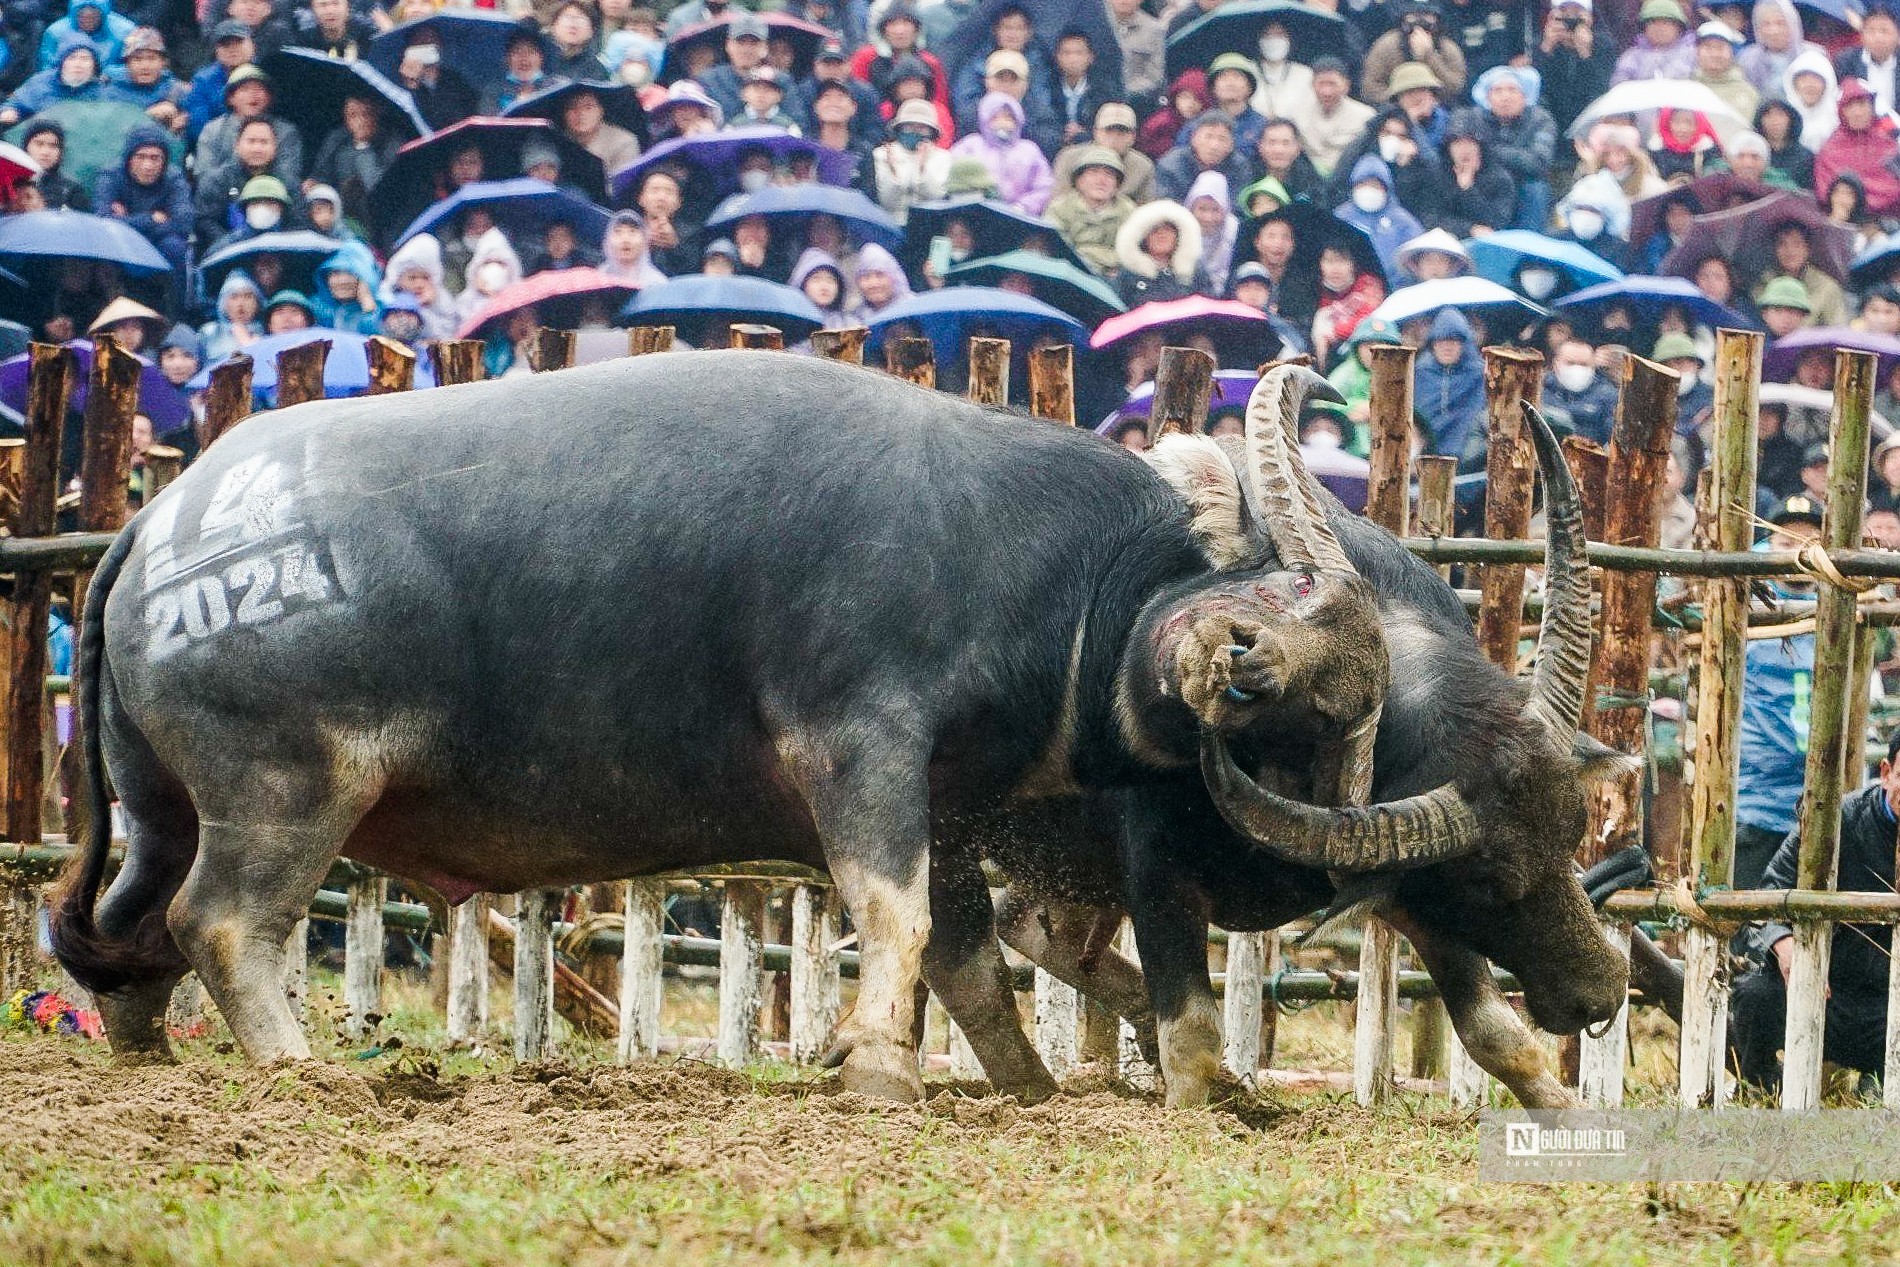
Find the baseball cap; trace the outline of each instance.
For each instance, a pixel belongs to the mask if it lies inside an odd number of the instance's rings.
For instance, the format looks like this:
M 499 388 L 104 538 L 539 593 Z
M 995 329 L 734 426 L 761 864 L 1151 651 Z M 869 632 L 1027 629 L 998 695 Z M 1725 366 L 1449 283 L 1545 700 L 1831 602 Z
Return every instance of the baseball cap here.
M 1696 38 L 1698 42 L 1711 39 L 1720 40 L 1734 46 L 1738 46 L 1743 43 L 1742 39 L 1728 24 L 1715 20 L 1703 22 L 1697 29 Z
M 122 52 L 127 56 L 136 53 L 147 52 L 166 53 L 166 47 L 162 34 L 155 28 L 148 26 L 140 26 L 126 36 Z
M 1013 73 L 1019 78 L 1026 80 L 1029 76 L 1029 65 L 1024 55 L 1017 51 L 1005 49 L 997 49 L 988 56 L 985 65 L 985 75 L 990 76 L 1002 73 Z
M 1807 522 L 1818 528 L 1823 526 L 1823 510 L 1820 504 L 1805 495 L 1795 495 L 1778 504 L 1768 517 L 1769 523 L 1777 525 L 1795 521 Z
M 1230 279 L 1230 289 L 1243 281 L 1258 280 L 1271 283 L 1271 275 L 1265 267 L 1257 261 L 1245 261 L 1234 270 Z
M 747 13 L 734 17 L 728 26 L 727 39 L 738 39 L 751 38 L 763 41 L 769 39 L 769 29 L 763 19 L 754 14 Z
M 235 40 L 252 38 L 251 28 L 234 19 L 226 19 L 216 24 L 213 29 L 212 36 L 214 44 Z
M 1093 124 L 1098 128 L 1117 128 L 1135 131 L 1137 127 L 1137 117 L 1131 105 L 1120 102 L 1106 102 L 1099 108 Z

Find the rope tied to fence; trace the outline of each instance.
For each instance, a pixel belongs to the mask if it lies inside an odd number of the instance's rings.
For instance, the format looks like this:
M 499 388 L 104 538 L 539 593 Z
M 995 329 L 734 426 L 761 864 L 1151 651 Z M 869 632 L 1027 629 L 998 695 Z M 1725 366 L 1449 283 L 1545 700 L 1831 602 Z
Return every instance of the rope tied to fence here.
M 1841 572 L 1823 545 L 1816 540 L 1803 546 L 1796 552 L 1796 563 L 1802 572 L 1817 581 L 1857 595 L 1871 591 L 1882 583 L 1875 577 L 1848 577 Z
M 1699 903 L 1697 887 L 1684 875 L 1677 878 L 1667 890 L 1682 920 L 1691 925 L 1719 938 L 1727 938 L 1746 925 L 1746 921 L 1722 920 L 1711 914 Z

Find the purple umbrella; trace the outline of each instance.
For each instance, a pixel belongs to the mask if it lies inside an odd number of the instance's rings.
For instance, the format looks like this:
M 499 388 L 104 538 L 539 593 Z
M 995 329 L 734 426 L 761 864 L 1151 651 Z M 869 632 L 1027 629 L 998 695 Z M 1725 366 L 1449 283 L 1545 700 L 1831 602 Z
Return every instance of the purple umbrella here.
M 1684 186 L 1673 186 L 1664 192 L 1637 200 L 1631 207 L 1631 224 L 1627 241 L 1641 245 L 1663 227 L 1664 211 L 1670 202 L 1686 195 L 1692 198 L 1699 214 L 1713 213 L 1735 205 L 1756 201 L 1773 195 L 1776 191 L 1765 183 L 1730 172 L 1716 172 L 1700 177 Z
M 776 165 L 783 165 L 796 155 L 815 159 L 819 181 L 827 185 L 846 186 L 851 183 L 855 161 L 847 154 L 772 127 L 748 127 L 689 137 L 677 137 L 658 144 L 612 178 L 612 194 L 618 205 L 629 205 L 644 173 L 657 166 L 684 165 L 692 170 L 695 184 L 709 194 L 703 205 L 710 205 L 739 190 L 738 158 L 743 151 L 758 148 L 770 153 Z M 688 191 L 689 204 L 692 200 L 696 191 Z
M 140 355 L 141 366 L 138 411 L 151 419 L 155 435 L 176 430 L 192 421 L 188 397 L 167 380 L 152 361 Z M 0 402 L 18 411 L 25 409 L 30 355 L 17 356 L 0 363 Z M 92 362 L 92 342 L 78 338 L 63 345 L 73 352 L 78 364 L 77 379 L 69 407 L 82 410 L 88 397 Z
M 1740 273 L 1752 277 L 1773 261 L 1774 237 L 1787 225 L 1804 227 L 1810 239 L 1812 264 L 1838 281 L 1845 283 L 1854 251 L 1854 229 L 1828 221 L 1812 197 L 1780 190 L 1766 198 L 1732 208 L 1696 216 L 1683 239 L 1662 261 L 1661 272 L 1692 279 L 1701 262 L 1715 255 L 1726 257 Z
M 1785 382 L 1791 379 L 1800 360 L 1811 351 L 1841 348 L 1871 352 L 1879 357 L 1878 374 L 1883 381 L 1900 362 L 1900 338 L 1870 333 L 1843 327 L 1802 329 L 1774 342 L 1763 357 L 1763 375 L 1766 380 Z

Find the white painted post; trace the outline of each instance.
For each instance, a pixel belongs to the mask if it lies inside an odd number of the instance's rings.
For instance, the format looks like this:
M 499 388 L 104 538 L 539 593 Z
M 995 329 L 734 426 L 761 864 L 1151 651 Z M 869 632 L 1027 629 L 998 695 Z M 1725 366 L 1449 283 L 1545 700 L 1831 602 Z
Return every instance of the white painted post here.
M 621 1064 L 654 1057 L 659 1054 L 663 979 L 664 883 L 633 880 L 626 885 L 620 1003 L 620 1029 L 617 1057 Z
M 831 886 L 799 885 L 793 891 L 790 979 L 790 1041 L 792 1062 L 799 1064 L 815 1063 L 825 1054 L 840 1011 L 839 953 L 831 949 L 838 939 L 841 905 L 837 890 Z
M 1260 1065 L 1264 974 L 1267 934 L 1259 932 L 1229 933 L 1227 945 L 1223 1014 L 1225 1063 L 1229 1069 L 1249 1087 L 1256 1082 Z
M 758 1029 L 764 982 L 762 932 L 766 892 L 763 884 L 752 881 L 729 881 L 723 886 L 722 907 L 717 1058 L 721 1064 L 735 1068 L 743 1067 L 757 1057 Z
M 1721 1108 L 1728 1100 L 1725 1072 L 1727 1021 L 1730 982 L 1726 962 L 1726 940 L 1712 930 L 1692 925 L 1683 934 L 1685 984 L 1679 1058 L 1679 1099 L 1683 1108 Z
M 985 1076 L 980 1063 L 961 1028 L 952 1020 L 949 1025 L 949 1041 L 950 1073 L 953 1078 L 966 1081 L 980 1080 Z
M 1471 1057 L 1454 1030 L 1448 1031 L 1448 1097 L 1453 1106 L 1463 1108 L 1483 1105 L 1489 1101 L 1489 1074 Z
M 1080 1061 L 1080 1025 L 1081 999 L 1074 988 L 1038 968 L 1034 975 L 1034 1013 L 1036 1028 L 1036 1047 L 1051 1075 L 1060 1080 L 1073 1070 Z
M 344 997 L 346 1012 L 346 1032 L 354 1039 L 362 1039 L 372 1034 L 381 1018 L 381 981 L 384 959 L 383 905 L 387 889 L 387 879 L 380 875 L 360 875 L 349 884 L 345 931 Z
M 307 1014 L 308 996 L 308 969 L 307 946 L 310 920 L 306 917 L 297 920 L 285 941 L 283 974 L 284 988 L 294 1016 L 301 1021 Z
M 1889 987 L 1884 1067 L 1882 1085 L 1884 1106 L 1890 1110 L 1900 1110 L 1900 954 L 1890 954 Z
M 1629 1006 L 1627 992 L 1618 1011 L 1604 1035 L 1594 1039 L 1586 1032 L 1579 1050 L 1579 1094 L 1585 1106 L 1597 1108 L 1621 1107 L 1624 1091 L 1624 1073 L 1627 1050 Z M 1627 959 L 1631 932 L 1626 925 L 1606 925 L 1606 934 Z
M 1827 922 L 1809 919 L 1796 921 L 1793 926 L 1795 947 L 1786 993 L 1786 1022 L 1781 1109 L 1790 1112 L 1810 1111 L 1819 1107 L 1822 1082 L 1822 1055 L 1833 925 Z
M 554 957 L 552 929 L 563 894 L 561 890 L 536 888 L 519 893 L 515 923 L 514 986 L 514 1049 L 516 1060 L 525 1063 L 537 1062 L 552 1054 Z
M 1374 917 L 1366 919 L 1362 926 L 1359 981 L 1355 1010 L 1354 1089 L 1356 1102 L 1364 1107 L 1385 1103 L 1393 1087 L 1393 1039 L 1397 1026 L 1397 934 L 1387 923 Z
M 446 1008 L 447 1035 L 453 1044 L 479 1047 L 489 1024 L 490 947 L 489 940 L 489 919 L 491 897 L 479 892 L 451 910 L 448 943 L 448 996 Z

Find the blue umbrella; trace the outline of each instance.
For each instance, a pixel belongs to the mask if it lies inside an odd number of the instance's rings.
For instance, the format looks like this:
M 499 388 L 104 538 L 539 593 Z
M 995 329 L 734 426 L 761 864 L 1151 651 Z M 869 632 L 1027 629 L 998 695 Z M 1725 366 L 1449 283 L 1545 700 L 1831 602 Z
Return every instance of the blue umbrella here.
M 1794 0 L 1795 8 L 1806 11 L 1809 16 L 1818 16 L 1831 19 L 1849 30 L 1858 30 L 1866 7 L 1858 0 Z
M 953 266 L 946 274 L 946 285 L 997 286 L 1003 278 L 1013 275 L 1026 278 L 1033 296 L 1073 316 L 1086 327 L 1093 328 L 1110 317 L 1126 311 L 1126 305 L 1104 280 L 1063 260 L 1020 250 L 986 258 L 975 259 Z
M 424 232 L 434 232 L 465 210 L 478 208 L 487 210 L 497 222 L 516 232 L 537 230 L 555 222 L 568 224 L 581 241 L 592 244 L 603 239 L 611 218 L 610 213 L 573 192 L 530 176 L 506 180 L 471 182 L 444 199 L 434 203 L 405 228 L 396 246 Z
M 502 14 L 473 10 L 457 10 L 433 14 L 397 26 L 371 39 L 366 56 L 376 69 L 393 78 L 414 33 L 431 29 L 441 40 L 443 64 L 458 72 L 476 88 L 500 80 L 504 72 L 507 45 L 511 39 L 524 32 L 540 41 L 545 55 L 552 55 L 552 43 L 532 27 Z
M 1524 260 L 1536 260 L 1567 276 L 1574 287 L 1585 287 L 1622 278 L 1622 271 L 1579 244 L 1555 239 L 1526 230 L 1505 230 L 1484 237 L 1468 239 L 1465 243 L 1480 276 L 1507 286 L 1512 285 L 1515 270 Z
M 789 186 L 770 186 L 751 194 L 736 194 L 722 201 L 705 224 L 709 231 L 751 216 L 790 220 L 800 226 L 816 214 L 827 214 L 842 222 L 845 228 L 863 242 L 875 242 L 895 251 L 904 232 L 892 217 L 858 190 L 815 183 Z
M 169 263 L 147 239 L 123 221 L 65 209 L 23 213 L 0 218 L 0 255 L 49 259 L 88 259 L 117 265 L 134 275 L 150 275 L 169 271 Z
M 691 137 L 677 137 L 661 142 L 612 177 L 612 195 L 616 201 L 629 204 L 642 176 L 654 166 L 683 164 L 692 170 L 696 179 L 692 183 L 706 187 L 709 202 L 739 191 L 738 159 L 742 152 L 754 148 L 765 149 L 779 165 L 795 155 L 814 159 L 819 181 L 827 185 L 848 186 L 855 173 L 855 160 L 849 155 L 773 127 L 744 127 Z
M 406 140 L 428 135 L 431 129 L 418 110 L 410 93 L 371 63 L 361 60 L 342 60 L 315 49 L 288 46 L 269 58 L 265 67 L 277 84 L 272 110 L 297 126 L 310 146 L 320 145 L 329 132 L 341 125 L 344 99 L 355 97 L 377 102 L 384 130 Z
M 628 325 L 673 325 L 685 341 L 701 345 L 709 327 L 735 323 L 767 324 L 781 329 L 788 344 L 803 340 L 825 324 L 825 316 L 800 290 L 756 277 L 687 274 L 644 289 L 623 308 L 620 319 Z
M 261 398 L 266 406 L 274 406 L 277 383 L 277 357 L 283 351 L 317 341 L 328 341 L 332 344 L 324 369 L 325 396 L 331 399 L 364 394 L 369 388 L 368 336 L 319 328 L 304 328 L 262 338 L 240 350 L 254 360 L 252 384 L 254 396 Z M 434 387 L 435 381 L 429 358 L 419 356 L 415 369 L 415 388 Z M 208 388 L 211 371 L 231 360 L 233 353 L 205 367 L 186 385 L 194 391 Z
M 1887 280 L 1900 267 L 1900 238 L 1890 237 L 1856 255 L 1850 263 L 1849 272 L 1850 283 L 1857 290 L 1863 290 Z
M 151 360 L 139 355 L 141 367 L 138 410 L 152 420 L 156 434 L 164 434 L 191 422 L 191 409 L 187 397 L 170 383 Z M 20 354 L 0 363 L 0 403 L 19 411 L 25 410 L 31 354 Z M 93 349 L 90 340 L 78 339 L 64 344 L 72 352 L 77 363 L 74 390 L 68 406 L 74 410 L 83 410 L 89 392 Z
M 898 322 L 913 325 L 933 344 L 941 361 L 962 360 L 968 336 L 974 334 L 1008 339 L 1021 348 L 1049 334 L 1073 344 L 1087 339 L 1087 329 L 1066 313 L 1032 297 L 984 286 L 960 286 L 916 293 L 881 310 L 869 324 L 871 345 L 880 345 Z
M 600 101 L 606 121 L 634 133 L 645 146 L 649 135 L 647 117 L 635 89 L 626 84 L 582 80 L 558 82 L 556 86 L 517 99 L 502 110 L 502 117 L 531 117 L 542 118 L 561 126 L 562 117 L 569 102 L 582 93 L 590 93 Z
M 1668 276 L 1629 275 L 1620 279 L 1591 286 L 1556 301 L 1554 307 L 1567 313 L 1597 317 L 1613 305 L 1624 304 L 1641 317 L 1653 321 L 1669 306 L 1684 309 L 1695 323 L 1712 327 L 1757 328 L 1756 323 L 1707 297 L 1686 279 Z
M 309 230 L 294 230 L 259 234 L 214 250 L 200 261 L 199 274 L 206 294 L 215 295 L 225 276 L 236 267 L 248 267 L 251 260 L 260 255 L 277 255 L 286 261 L 285 285 L 300 282 L 299 289 L 310 290 L 318 267 L 323 261 L 345 245 L 344 241 Z
M 974 197 L 913 204 L 905 223 L 905 236 L 900 259 L 914 278 L 920 278 L 933 237 L 945 235 L 952 220 L 960 220 L 969 230 L 975 242 L 971 258 L 999 255 L 1024 247 L 1087 269 L 1086 265 L 1051 222 L 1024 213 L 1004 202 Z

